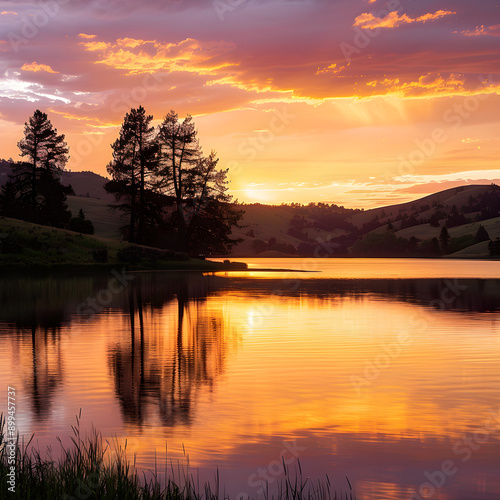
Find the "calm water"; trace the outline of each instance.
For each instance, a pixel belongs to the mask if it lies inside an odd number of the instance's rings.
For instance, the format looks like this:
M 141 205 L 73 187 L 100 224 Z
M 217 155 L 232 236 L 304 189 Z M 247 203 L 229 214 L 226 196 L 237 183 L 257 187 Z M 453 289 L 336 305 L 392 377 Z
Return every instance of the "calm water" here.
M 125 441 L 139 468 L 153 467 L 155 456 L 160 468 L 165 461 L 165 442 L 169 460 L 185 460 L 183 449 L 203 480 L 213 478 L 217 466 L 227 493 L 258 496 L 262 480 L 270 479 L 270 490 L 281 473 L 281 455 L 295 468 L 299 459 L 304 477 L 324 478 L 327 473 L 337 489 L 347 489 L 347 475 L 359 499 L 499 499 L 500 491 L 500 263 L 474 261 L 392 260 L 270 260 L 248 259 L 254 268 L 294 268 L 318 272 L 304 273 L 253 272 L 213 276 L 193 274 L 136 274 L 121 293 L 108 284 L 111 275 L 77 277 L 2 279 L 0 285 L 1 412 L 6 410 L 6 386 L 16 387 L 19 433 L 28 436 L 34 432 L 38 448 L 58 448 L 57 435 L 67 444 L 75 416 L 82 408 L 82 428 L 89 429 L 94 423 L 106 437 Z

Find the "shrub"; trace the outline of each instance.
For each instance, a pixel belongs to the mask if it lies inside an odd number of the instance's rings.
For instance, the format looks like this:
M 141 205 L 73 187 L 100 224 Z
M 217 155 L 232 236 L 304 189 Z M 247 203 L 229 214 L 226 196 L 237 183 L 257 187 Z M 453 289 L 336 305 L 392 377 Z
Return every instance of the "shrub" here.
M 92 256 L 95 262 L 104 263 L 108 262 L 108 252 L 107 248 L 103 248 L 101 249 L 94 249 L 92 252 Z

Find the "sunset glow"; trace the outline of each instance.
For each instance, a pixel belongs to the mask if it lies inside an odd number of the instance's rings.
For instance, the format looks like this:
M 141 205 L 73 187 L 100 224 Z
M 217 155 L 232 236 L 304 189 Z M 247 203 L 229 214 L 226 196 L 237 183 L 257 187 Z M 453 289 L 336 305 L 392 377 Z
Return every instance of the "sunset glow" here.
M 500 180 L 498 119 L 500 108 L 499 6 L 494 2 L 482 0 L 472 3 L 422 0 L 418 2 L 367 0 L 325 2 L 298 0 L 192 2 L 123 0 L 26 2 L 5 1 L 0 16 L 0 158 L 19 160 L 17 143 L 22 137 L 24 123 L 37 107 L 47 113 L 58 132 L 66 135 L 71 157 L 67 167 L 73 171 L 88 170 L 104 175 L 112 153 L 110 145 L 116 138 L 125 114 L 133 107 L 144 106 L 158 124 L 172 108 L 182 116 L 193 114 L 204 152 L 217 151 L 221 168 L 229 168 L 230 191 L 239 201 L 269 203 L 319 201 L 366 208 L 407 201 L 435 191 L 466 183 L 487 184 Z

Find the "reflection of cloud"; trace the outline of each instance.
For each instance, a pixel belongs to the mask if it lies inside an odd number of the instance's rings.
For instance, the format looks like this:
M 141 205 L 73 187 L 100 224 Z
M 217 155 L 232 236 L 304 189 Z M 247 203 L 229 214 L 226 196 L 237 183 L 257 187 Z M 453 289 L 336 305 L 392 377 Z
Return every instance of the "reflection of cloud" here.
M 406 14 L 399 15 L 397 11 L 390 12 L 385 18 L 380 18 L 371 13 L 364 13 L 356 17 L 353 27 L 360 27 L 363 29 L 390 28 L 394 28 L 404 24 L 409 24 L 417 22 L 421 22 L 425 23 L 426 21 L 435 20 L 445 16 L 457 14 L 456 12 L 440 10 L 434 13 L 429 13 L 413 19 Z

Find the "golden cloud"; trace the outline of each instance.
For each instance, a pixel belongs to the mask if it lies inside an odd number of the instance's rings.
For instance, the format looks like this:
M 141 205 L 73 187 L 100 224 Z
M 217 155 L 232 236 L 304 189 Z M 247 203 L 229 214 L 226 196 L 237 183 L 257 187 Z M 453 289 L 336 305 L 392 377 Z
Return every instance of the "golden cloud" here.
M 100 42 L 80 42 L 89 51 L 102 51 L 102 57 L 94 63 L 103 64 L 118 69 L 127 71 L 127 74 L 131 75 L 163 70 L 171 72 L 177 71 L 182 72 L 188 72 L 206 75 L 214 75 L 219 70 L 233 65 L 232 63 L 218 62 L 213 62 L 215 58 L 218 58 L 234 46 L 224 42 L 200 42 L 194 39 L 188 38 L 178 43 L 161 43 L 153 41 L 138 40 L 129 38 L 117 39 L 115 44 Z M 145 45 L 152 45 L 156 52 L 141 50 Z
M 85 48 L 86 50 L 91 51 L 101 51 L 106 50 L 109 46 L 110 48 L 111 44 L 104 42 L 80 42 Z
M 465 96 L 483 94 L 500 94 L 500 85 L 492 83 L 487 85 L 488 82 L 484 82 L 483 86 L 475 89 L 470 89 L 464 77 L 455 74 L 451 74 L 446 77 L 439 74 L 430 73 L 419 77 L 417 81 L 401 82 L 399 78 L 393 79 L 376 80 L 365 83 L 368 86 L 377 89 L 377 95 L 394 95 L 401 98 L 413 98 L 424 97 L 428 98 L 461 95 Z
M 97 35 L 89 34 L 80 33 L 78 36 L 81 38 L 87 39 L 91 39 L 96 38 Z
M 138 39 L 134 39 L 126 37 L 127 38 L 122 38 L 117 40 L 117 45 L 130 48 L 135 48 L 141 45 L 144 45 L 150 43 L 156 43 L 153 41 L 147 41 Z
M 485 35 L 494 36 L 500 36 L 500 24 L 487 27 L 483 25 L 478 27 L 474 30 L 470 30 L 462 31 L 461 34 L 468 36 L 481 36 Z M 457 34 L 457 31 L 453 32 Z
M 60 72 L 58 72 L 53 70 L 50 66 L 43 64 L 39 64 L 35 62 L 30 63 L 32 64 L 25 63 L 21 68 L 21 70 L 35 72 L 39 72 L 41 71 L 55 74 Z
M 18 15 L 17 12 L 11 11 L 2 11 L 0 14 L 1 15 Z
M 49 108 L 49 112 L 60 115 L 64 118 L 68 120 L 75 121 L 80 122 L 78 121 L 86 122 L 86 125 L 92 128 L 109 128 L 114 127 L 118 125 L 111 122 L 104 121 L 97 117 L 84 116 L 73 114 L 69 112 L 65 111 L 61 111 L 53 108 Z M 98 131 L 96 132 L 88 132 L 88 134 L 102 134 Z
M 342 71 L 347 66 L 340 66 L 340 67 L 335 63 L 334 63 L 330 65 L 329 66 L 322 69 L 318 68 L 316 75 L 325 74 L 336 74 Z
M 371 13 L 364 13 L 356 17 L 353 27 L 359 27 L 363 29 L 390 28 L 395 28 L 404 24 L 409 24 L 417 22 L 425 22 L 438 19 L 450 15 L 456 14 L 456 12 L 441 10 L 439 10 L 434 13 L 429 13 L 413 19 L 406 14 L 399 15 L 398 11 L 392 11 L 384 18 L 380 18 Z

